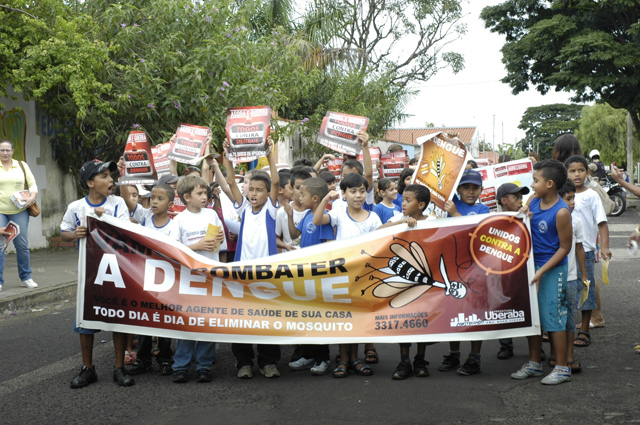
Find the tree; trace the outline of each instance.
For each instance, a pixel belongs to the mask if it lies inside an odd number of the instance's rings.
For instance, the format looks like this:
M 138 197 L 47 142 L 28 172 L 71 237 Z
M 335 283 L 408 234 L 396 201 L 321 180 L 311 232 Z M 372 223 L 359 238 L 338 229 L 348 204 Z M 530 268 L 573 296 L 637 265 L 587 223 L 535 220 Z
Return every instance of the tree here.
M 594 101 L 608 102 L 614 109 L 627 109 L 631 114 L 636 130 L 640 130 L 640 19 L 640 5 L 637 1 L 619 0 L 600 1 L 586 0 L 509 0 L 499 5 L 485 8 L 480 15 L 486 26 L 493 31 L 507 36 L 502 51 L 508 75 L 502 81 L 509 84 L 515 94 L 527 90 L 531 84 L 544 94 L 554 87 L 556 91 L 574 91 L 573 101 L 583 103 Z
M 541 159 L 546 159 L 551 157 L 554 142 L 560 135 L 573 132 L 578 128 L 580 121 L 582 106 L 577 104 L 551 104 L 534 107 L 530 107 L 525 111 L 518 127 L 526 132 L 526 136 L 516 144 L 525 152 L 532 150 L 536 151 Z
M 615 109 L 607 104 L 596 104 L 592 106 L 585 106 L 582 110 L 582 117 L 576 136 L 580 141 L 584 153 L 587 155 L 591 150 L 596 149 L 600 152 L 600 159 L 606 164 L 613 162 L 620 164 L 627 163 L 626 151 L 627 123 L 626 125 L 627 113 L 624 109 Z M 639 152 L 640 144 L 636 137 L 633 146 L 635 152 Z

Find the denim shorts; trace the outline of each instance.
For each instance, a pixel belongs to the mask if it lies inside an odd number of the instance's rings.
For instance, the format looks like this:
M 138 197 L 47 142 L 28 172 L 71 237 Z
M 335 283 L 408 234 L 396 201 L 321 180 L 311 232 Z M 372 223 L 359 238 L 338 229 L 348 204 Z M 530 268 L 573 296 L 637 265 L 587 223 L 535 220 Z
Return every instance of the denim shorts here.
M 595 255 L 595 251 L 588 251 L 590 252 L 585 252 L 586 256 L 586 265 L 587 279 L 591 281 L 591 285 L 590 285 L 587 299 L 579 310 L 584 311 L 592 310 L 597 307 L 595 293 L 595 278 L 594 273 Z M 578 280 L 583 281 L 580 271 L 578 266 L 577 275 L 578 273 Z M 577 300 L 579 300 L 579 293 L 577 296 Z
M 578 300 L 579 296 L 578 295 L 581 290 L 583 286 L 580 280 L 572 280 L 567 282 L 566 296 L 567 300 L 567 319 L 566 332 L 575 332 L 575 326 L 574 314 L 577 309 Z
M 73 331 L 76 333 L 90 335 L 100 332 L 100 330 L 89 329 L 83 328 L 78 328 L 76 322 L 74 322 Z
M 567 308 L 566 285 L 566 280 L 568 272 L 568 267 L 566 263 L 565 265 L 557 266 L 548 271 L 542 276 L 538 292 L 538 300 L 541 325 L 544 331 L 553 332 L 558 332 L 565 331 L 567 326 Z M 541 267 L 536 266 L 536 271 Z

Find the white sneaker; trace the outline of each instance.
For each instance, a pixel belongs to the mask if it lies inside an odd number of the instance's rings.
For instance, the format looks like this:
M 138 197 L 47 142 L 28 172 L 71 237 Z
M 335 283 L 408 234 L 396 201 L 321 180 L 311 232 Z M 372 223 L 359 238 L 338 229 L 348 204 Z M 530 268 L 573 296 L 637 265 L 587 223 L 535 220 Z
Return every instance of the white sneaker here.
M 0 285 L 0 292 L 4 291 L 3 290 L 3 285 Z
M 564 368 L 556 366 L 551 373 L 541 380 L 541 383 L 547 385 L 556 385 L 565 382 L 570 382 L 572 379 L 570 368 Z
M 26 287 L 30 289 L 33 289 L 38 287 L 38 284 L 33 281 L 33 279 L 28 279 L 23 281 L 22 281 L 21 285 L 22 287 Z
M 246 365 L 240 368 L 238 372 L 237 377 L 243 379 L 248 379 L 252 378 L 252 366 Z
M 312 375 L 322 375 L 328 372 L 330 367 L 330 363 L 329 359 L 324 361 L 319 361 L 314 364 L 310 371 Z
M 292 370 L 297 371 L 308 369 L 315 363 L 315 359 L 309 359 L 302 357 L 301 358 L 295 361 L 288 363 L 288 365 Z
M 264 375 L 267 378 L 275 378 L 280 376 L 280 372 L 275 364 L 269 364 L 264 366 L 266 367 L 260 368 L 260 373 Z

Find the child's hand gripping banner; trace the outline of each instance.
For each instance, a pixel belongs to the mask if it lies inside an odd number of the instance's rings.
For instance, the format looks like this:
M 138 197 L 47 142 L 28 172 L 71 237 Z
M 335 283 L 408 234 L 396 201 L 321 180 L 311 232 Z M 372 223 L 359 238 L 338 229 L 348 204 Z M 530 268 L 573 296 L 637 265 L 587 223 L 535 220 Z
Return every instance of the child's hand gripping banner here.
M 304 343 L 315 344 L 379 342 L 421 342 L 481 340 L 540 334 L 536 287 L 528 284 L 534 273 L 528 220 L 510 213 L 420 221 L 417 227 L 396 226 L 346 240 L 332 242 L 251 261 L 228 263 L 214 262 L 153 230 L 105 215 L 88 217 L 88 236 L 80 241 L 79 277 L 77 321 L 79 327 L 174 338 L 226 342 L 285 344 Z
M 205 155 L 206 146 L 207 140 L 212 131 L 207 127 L 197 126 L 189 124 L 180 124 L 175 134 L 176 138 L 167 156 L 171 159 L 181 163 L 192 165 L 199 165 Z
M 127 142 L 123 156 L 124 168 L 124 175 L 119 179 L 118 184 L 132 185 L 139 184 L 148 185 L 155 184 L 157 177 L 150 144 L 147 135 L 144 131 L 131 131 L 128 136 Z
M 414 177 L 414 183 L 421 184 L 428 187 L 431 193 L 431 200 L 437 208 L 444 211 L 444 204 L 451 199 L 455 193 L 469 157 L 468 153 L 464 144 L 456 138 L 449 138 L 446 133 L 440 132 L 417 138 L 418 144 L 422 145 L 421 156 Z
M 250 162 L 265 156 L 269 153 L 269 148 L 267 142 L 270 132 L 271 107 L 267 106 L 254 106 L 250 107 L 228 108 L 227 111 L 226 134 L 229 142 L 229 147 L 226 154 L 228 159 L 233 162 Z
M 317 141 L 321 144 L 331 149 L 344 154 L 355 156 L 361 151 L 361 145 L 358 139 L 358 131 L 366 131 L 369 122 L 369 118 L 328 111 L 326 115 L 323 119 Z

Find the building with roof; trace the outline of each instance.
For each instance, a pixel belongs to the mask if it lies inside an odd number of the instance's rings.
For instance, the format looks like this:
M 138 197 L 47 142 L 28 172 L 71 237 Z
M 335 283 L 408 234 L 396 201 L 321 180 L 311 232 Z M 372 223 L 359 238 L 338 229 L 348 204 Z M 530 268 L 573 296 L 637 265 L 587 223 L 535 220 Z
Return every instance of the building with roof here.
M 422 128 L 392 129 L 388 129 L 376 145 L 380 147 L 384 154 L 390 145 L 395 144 L 399 144 L 408 152 L 410 157 L 419 157 L 420 153 L 420 147 L 416 142 L 417 138 L 431 134 L 441 132 L 445 132 L 451 137 L 456 137 L 465 144 L 472 156 L 478 157 L 478 148 L 479 144 L 477 127 L 424 127 Z

